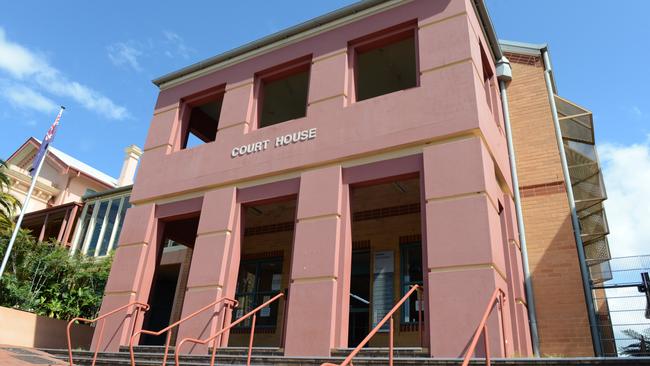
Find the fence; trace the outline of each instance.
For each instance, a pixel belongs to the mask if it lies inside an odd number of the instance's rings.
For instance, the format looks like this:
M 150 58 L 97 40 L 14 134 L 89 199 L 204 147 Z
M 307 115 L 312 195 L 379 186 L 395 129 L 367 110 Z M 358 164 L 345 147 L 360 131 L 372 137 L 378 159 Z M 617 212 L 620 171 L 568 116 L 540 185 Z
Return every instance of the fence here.
M 589 263 L 592 277 L 592 286 L 600 336 L 604 355 L 612 357 L 641 356 L 650 356 L 650 316 L 646 294 L 643 290 L 642 273 L 650 271 L 650 255 L 613 258 L 606 262 L 594 261 Z

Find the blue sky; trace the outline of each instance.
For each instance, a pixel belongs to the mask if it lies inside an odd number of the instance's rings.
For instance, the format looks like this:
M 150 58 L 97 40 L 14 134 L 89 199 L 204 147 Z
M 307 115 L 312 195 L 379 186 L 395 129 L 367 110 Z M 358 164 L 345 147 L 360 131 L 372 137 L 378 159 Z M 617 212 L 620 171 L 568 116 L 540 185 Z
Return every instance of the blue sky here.
M 68 107 L 54 143 L 56 147 L 113 176 L 119 175 L 124 147 L 130 144 L 143 145 L 156 96 L 156 89 L 149 81 L 159 76 L 353 2 L 338 0 L 305 2 L 296 0 L 219 2 L 207 0 L 181 4 L 172 1 L 130 2 L 123 1 L 97 2 L 76 0 L 56 3 L 17 1 L 4 3 L 0 18 L 0 157 L 6 158 L 30 135 L 41 139 L 56 114 L 56 105 L 63 104 Z M 650 74 L 648 70 L 650 29 L 647 19 L 650 9 L 650 2 L 642 0 L 618 2 L 575 0 L 524 1 L 486 0 L 499 37 L 503 39 L 549 44 L 558 87 L 559 94 L 593 111 L 610 200 L 616 197 L 626 205 L 609 204 L 621 218 L 631 210 L 640 217 L 650 217 L 649 209 L 637 208 L 639 200 L 650 198 L 642 167 L 650 168 L 650 90 Z M 641 238 L 627 238 L 626 241 L 650 243 L 650 233 Z M 622 174 L 636 174 L 627 180 L 619 179 Z M 628 220 L 625 224 L 632 228 L 639 224 Z

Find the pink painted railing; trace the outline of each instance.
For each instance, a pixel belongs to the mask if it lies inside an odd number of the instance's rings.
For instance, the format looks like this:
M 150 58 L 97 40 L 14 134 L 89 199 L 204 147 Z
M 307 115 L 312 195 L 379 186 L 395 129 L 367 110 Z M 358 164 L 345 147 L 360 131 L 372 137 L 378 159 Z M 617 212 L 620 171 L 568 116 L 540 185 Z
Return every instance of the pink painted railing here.
M 204 345 L 214 340 L 222 334 L 252 316 L 251 332 L 249 342 L 247 362 L 247 366 L 250 366 L 255 328 L 257 312 L 284 296 L 284 293 L 280 293 L 249 312 L 226 327 L 220 330 L 206 339 L 202 340 L 191 338 L 185 338 L 178 342 L 177 345 L 175 355 L 175 366 L 180 366 L 179 356 L 182 345 L 186 342 L 192 342 L 192 343 Z M 210 366 L 214 366 L 215 358 L 217 347 L 213 344 Z
M 462 364 L 462 366 L 467 366 L 469 363 L 474 353 L 480 337 L 483 333 L 483 338 L 485 350 L 485 365 L 490 366 L 491 363 L 490 358 L 488 330 L 486 323 L 495 305 L 500 308 L 502 307 L 505 299 L 505 294 L 501 289 L 497 288 L 493 293 L 487 307 L 475 332 L 471 342 L 468 348 Z
M 106 318 L 118 312 L 135 305 L 135 314 L 133 318 L 133 327 L 131 333 L 132 335 L 135 330 L 136 323 L 140 311 L 146 311 L 150 308 L 148 304 L 134 301 L 120 307 L 98 317 L 94 319 L 89 319 L 78 317 L 69 321 L 67 327 L 67 338 L 69 362 L 70 366 L 73 366 L 73 360 L 71 338 L 71 327 L 76 322 L 82 322 L 90 324 L 102 320 L 96 347 L 91 366 L 95 365 L 99 349 L 102 342 Z
M 393 315 L 413 293 L 422 291 L 422 286 L 418 285 L 413 285 L 411 289 L 407 292 L 372 330 L 364 339 L 348 356 L 340 365 L 328 363 L 324 363 L 320 366 L 343 366 L 352 365 L 352 360 L 370 340 L 380 329 L 387 321 L 390 321 L 389 342 L 389 366 L 393 366 L 394 324 Z M 422 338 L 422 305 L 419 308 L 419 321 L 420 335 Z
M 171 330 L 186 321 L 196 316 L 206 310 L 210 309 L 223 302 L 232 309 L 233 308 L 238 306 L 238 301 L 230 298 L 222 298 L 217 300 L 216 300 L 179 320 L 156 332 L 142 329 L 137 332 L 133 333 L 130 339 L 129 346 L 131 365 L 135 366 L 135 356 L 133 346 L 133 344 L 137 336 L 141 334 L 145 334 L 157 336 L 167 332 L 162 365 L 166 365 L 167 361 L 169 346 L 172 334 Z M 222 322 L 225 322 L 226 316 L 224 311 L 222 318 Z M 216 347 L 215 343 L 214 347 Z

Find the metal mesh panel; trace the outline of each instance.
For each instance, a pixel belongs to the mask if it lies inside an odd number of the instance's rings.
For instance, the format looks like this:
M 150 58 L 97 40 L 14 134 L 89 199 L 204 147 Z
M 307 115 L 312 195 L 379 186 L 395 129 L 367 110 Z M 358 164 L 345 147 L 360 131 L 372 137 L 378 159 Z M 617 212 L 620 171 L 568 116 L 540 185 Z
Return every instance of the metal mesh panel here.
M 592 115 L 579 115 L 579 116 L 560 118 L 560 125 L 562 134 L 564 138 L 587 143 L 594 143 L 594 137 Z
M 592 263 L 599 261 L 609 260 L 611 258 L 609 248 L 608 242 L 607 238 L 604 236 L 600 238 L 592 241 L 588 243 L 584 246 L 586 259 Z
M 582 180 L 575 179 L 571 176 L 574 195 L 576 202 L 581 201 L 602 201 L 606 199 L 606 193 L 604 188 L 604 184 L 602 176 L 598 170 L 593 175 L 582 178 L 585 174 L 584 173 L 589 169 L 585 167 L 578 167 L 574 168 L 570 168 L 570 173 L 575 172 Z
M 581 226 L 581 233 L 584 242 L 588 242 L 602 236 L 609 234 L 609 229 L 605 212 L 601 204 L 598 204 L 586 209 L 579 213 L 580 217 L 579 218 Z
M 599 284 L 613 279 L 611 268 L 609 261 L 588 261 L 588 263 L 592 263 L 588 266 L 591 280 L 595 284 Z
M 562 118 L 568 116 L 578 115 L 579 114 L 590 113 L 589 111 L 563 98 L 556 95 L 555 100 L 558 113 L 558 117 Z

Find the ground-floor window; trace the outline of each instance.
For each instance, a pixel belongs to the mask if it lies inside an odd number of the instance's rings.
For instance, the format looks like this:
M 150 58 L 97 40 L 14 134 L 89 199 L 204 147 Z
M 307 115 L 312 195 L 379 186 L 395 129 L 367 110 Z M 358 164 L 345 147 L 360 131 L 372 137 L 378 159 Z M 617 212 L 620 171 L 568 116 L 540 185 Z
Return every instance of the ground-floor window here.
M 239 305 L 235 312 L 235 320 L 241 317 L 258 306 L 269 300 L 281 291 L 282 275 L 282 258 L 275 257 L 251 260 L 242 260 L 239 273 L 236 294 L 236 298 L 239 302 Z M 256 328 L 275 328 L 277 324 L 278 312 L 278 301 L 263 309 L 257 314 L 256 323 Z M 250 317 L 238 325 L 241 327 L 251 327 L 252 317 Z
M 402 244 L 400 248 L 401 254 L 401 270 L 402 296 L 406 294 L 413 285 L 423 285 L 422 256 L 422 252 L 421 243 L 414 243 Z M 417 295 L 411 295 L 406 301 L 401 309 L 402 315 L 401 319 L 403 324 L 418 324 L 418 314 L 421 304 L 418 304 Z

